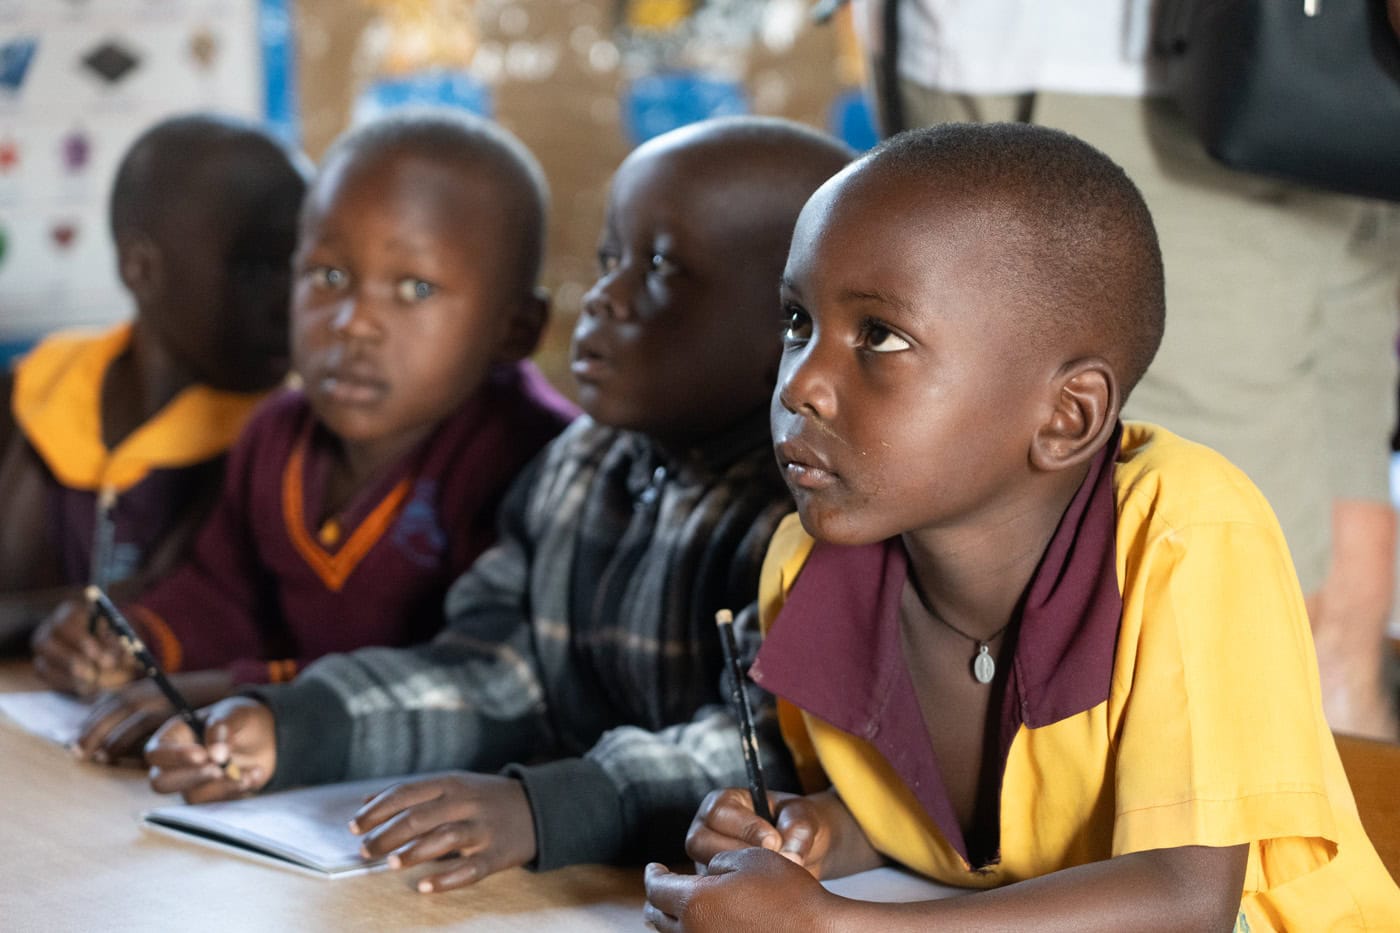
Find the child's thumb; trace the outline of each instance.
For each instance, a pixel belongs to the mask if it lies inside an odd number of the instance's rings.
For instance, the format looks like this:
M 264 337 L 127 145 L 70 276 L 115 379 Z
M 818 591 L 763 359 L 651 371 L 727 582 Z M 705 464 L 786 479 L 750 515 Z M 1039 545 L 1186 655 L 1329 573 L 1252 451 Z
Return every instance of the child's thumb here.
M 800 865 L 804 865 L 805 861 L 811 850 L 814 834 L 812 826 L 807 821 L 793 821 L 783 826 L 782 844 L 779 853 Z
M 781 834 L 770 824 L 755 816 L 744 832 L 744 841 L 750 845 L 776 851 L 780 848 L 783 842 Z

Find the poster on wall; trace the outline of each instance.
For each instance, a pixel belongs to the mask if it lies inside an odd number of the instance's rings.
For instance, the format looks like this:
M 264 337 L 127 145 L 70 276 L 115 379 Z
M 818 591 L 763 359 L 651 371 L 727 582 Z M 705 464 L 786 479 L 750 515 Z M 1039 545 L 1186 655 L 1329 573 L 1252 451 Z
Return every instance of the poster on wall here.
M 0 0 L 0 364 L 52 329 L 74 326 L 103 326 L 129 317 L 133 304 L 119 281 L 107 223 L 107 196 L 121 154 L 146 127 L 174 113 L 203 109 L 264 120 L 286 138 L 294 136 L 289 0 Z

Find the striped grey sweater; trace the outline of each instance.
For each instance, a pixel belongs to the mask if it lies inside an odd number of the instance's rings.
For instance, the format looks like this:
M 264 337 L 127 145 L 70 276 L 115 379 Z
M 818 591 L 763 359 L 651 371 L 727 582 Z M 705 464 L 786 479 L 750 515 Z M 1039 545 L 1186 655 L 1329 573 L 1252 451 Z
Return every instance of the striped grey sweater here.
M 432 643 L 412 649 L 375 648 L 321 659 L 290 684 L 257 691 L 275 712 L 278 728 L 277 786 L 447 769 L 498 770 L 522 779 L 534 812 L 540 869 L 578 862 L 675 857 L 700 799 L 713 787 L 746 784 L 737 729 L 722 700 L 720 654 L 713 617 L 719 607 L 739 609 L 755 602 L 760 565 L 771 533 L 791 505 L 774 463 L 765 413 L 707 445 L 703 454 L 670 459 L 645 437 L 578 419 L 517 479 L 502 508 L 500 540 L 449 590 L 446 628 Z M 760 733 L 771 785 L 796 789 L 769 698 L 748 685 L 760 712 Z M 756 654 L 758 634 L 747 611 L 736 628 L 744 654 Z

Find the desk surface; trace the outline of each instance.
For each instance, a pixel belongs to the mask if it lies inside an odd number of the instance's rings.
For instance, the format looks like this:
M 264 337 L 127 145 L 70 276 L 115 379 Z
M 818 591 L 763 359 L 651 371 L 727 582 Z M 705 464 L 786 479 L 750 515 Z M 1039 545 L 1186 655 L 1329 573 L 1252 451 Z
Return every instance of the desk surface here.
M 434 895 L 419 894 L 412 885 L 423 869 L 380 873 L 331 881 L 266 866 L 142 829 L 137 815 L 143 810 L 174 801 L 151 792 L 141 771 L 100 767 L 74 761 L 62 748 L 26 733 L 0 716 L 0 928 L 13 933 L 60 931 L 192 930 L 204 933 L 226 930 L 282 931 L 421 930 L 467 927 L 473 930 L 644 930 L 640 871 L 584 865 L 536 875 L 518 869 L 493 876 L 470 888 Z M 23 663 L 0 661 L 0 692 L 39 688 Z

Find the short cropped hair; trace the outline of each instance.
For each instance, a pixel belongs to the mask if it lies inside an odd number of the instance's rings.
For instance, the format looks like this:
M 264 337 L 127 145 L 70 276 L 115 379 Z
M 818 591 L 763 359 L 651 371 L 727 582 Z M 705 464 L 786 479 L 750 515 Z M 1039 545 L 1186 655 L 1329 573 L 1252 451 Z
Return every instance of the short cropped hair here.
M 189 184 L 201 184 L 201 168 L 217 157 L 231 156 L 248 160 L 250 171 L 260 167 L 282 172 L 298 158 L 255 123 L 238 117 L 205 113 L 179 115 L 161 121 L 144 131 L 129 147 L 118 165 L 109 200 L 109 220 L 113 237 L 118 240 L 133 232 L 152 233 L 170 212 L 184 209 Z
M 544 172 L 530 150 L 508 131 L 496 123 L 463 110 L 443 107 L 410 107 L 390 112 L 345 133 L 328 149 L 322 161 L 323 169 L 338 161 L 371 162 L 394 153 L 409 153 L 447 164 L 453 164 L 477 172 L 488 172 L 499 191 L 512 200 L 512 218 L 520 223 L 522 279 L 527 288 L 535 284 L 542 265 L 544 232 L 549 204 L 549 190 Z
M 1048 343 L 1066 334 L 1102 335 L 1102 351 L 1117 367 L 1124 400 L 1152 361 L 1162 338 L 1165 316 L 1164 277 L 1156 230 L 1144 199 L 1122 168 L 1097 149 L 1065 132 L 1023 123 L 947 124 L 898 134 L 877 147 L 865 160 L 872 172 L 894 174 L 901 184 L 936 188 L 942 202 L 952 202 L 978 218 L 991 237 L 1004 247 L 995 275 L 1026 313 L 1024 336 L 1033 343 Z

